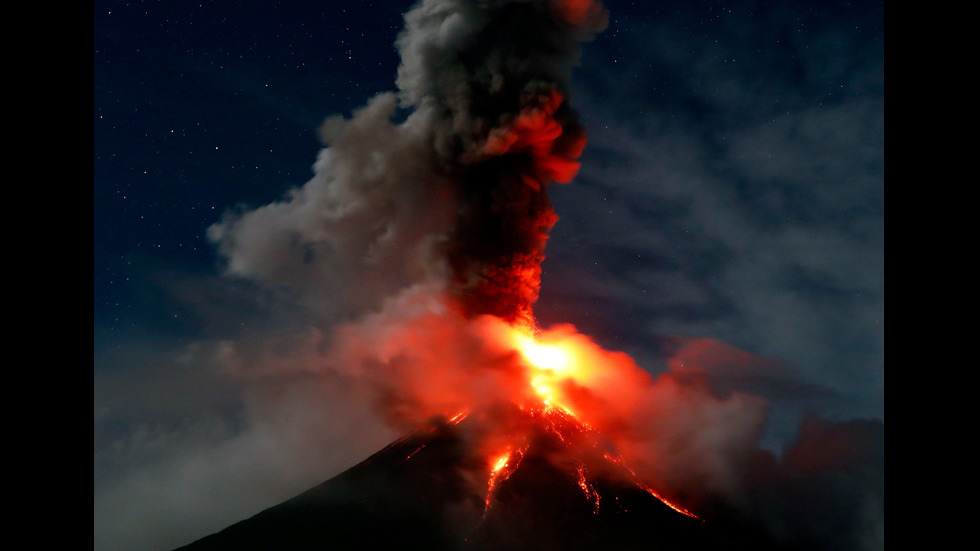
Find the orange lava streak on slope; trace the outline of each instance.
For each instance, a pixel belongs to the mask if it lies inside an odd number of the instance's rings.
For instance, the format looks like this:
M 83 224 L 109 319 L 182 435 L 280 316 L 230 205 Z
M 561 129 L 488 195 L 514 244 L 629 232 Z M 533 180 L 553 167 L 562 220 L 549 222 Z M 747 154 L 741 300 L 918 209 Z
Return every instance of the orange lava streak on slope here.
M 577 470 L 579 476 L 578 483 L 580 487 L 583 491 L 587 499 L 594 499 L 595 506 L 594 513 L 598 516 L 601 497 L 598 492 L 593 486 L 589 484 L 586 477 L 584 465 L 580 465 Z
M 558 330 L 543 333 L 531 327 L 511 326 L 512 332 L 509 336 L 511 343 L 522 355 L 526 361 L 528 381 L 540 404 L 521 405 L 521 409 L 547 422 L 547 430 L 555 435 L 566 445 L 570 445 L 566 438 L 572 434 L 596 431 L 572 408 L 572 399 L 567 393 L 567 389 L 575 386 L 587 388 L 600 383 L 604 375 L 595 369 L 593 354 L 581 341 Z M 704 520 L 680 506 L 671 503 L 639 478 L 621 457 L 605 453 L 604 458 L 625 470 L 632 482 L 676 512 L 695 519 Z M 516 465 L 510 467 L 502 477 L 500 472 L 509 464 L 510 452 L 498 459 L 492 472 L 487 497 L 487 510 L 495 487 L 516 469 Z M 585 466 L 580 464 L 578 468 L 579 484 L 588 499 L 595 501 L 595 513 L 598 514 L 600 496 L 585 478 Z M 588 418 L 590 411 L 581 411 Z
M 484 515 L 489 509 L 496 489 L 499 483 L 505 481 L 519 466 L 525 452 L 527 448 L 522 448 L 513 453 L 509 448 L 494 461 L 488 483 L 488 488 L 485 500 L 485 506 Z M 511 460 L 514 455 L 518 457 L 512 462 Z
M 619 465 L 630 474 L 633 481 L 636 485 L 675 511 L 692 518 L 704 521 L 701 518 L 681 507 L 670 502 L 642 481 L 629 466 L 627 466 L 623 459 L 618 457 L 614 457 L 607 453 L 604 455 L 606 459 Z
M 423 444 L 405 458 L 406 461 L 412 457 L 421 450 L 427 446 Z

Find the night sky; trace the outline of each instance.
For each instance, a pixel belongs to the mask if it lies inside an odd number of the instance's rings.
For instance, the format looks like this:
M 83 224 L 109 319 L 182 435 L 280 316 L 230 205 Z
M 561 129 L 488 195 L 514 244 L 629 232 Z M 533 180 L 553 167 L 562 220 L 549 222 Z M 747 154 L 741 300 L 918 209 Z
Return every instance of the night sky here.
M 560 218 L 549 240 L 536 316 L 543 327 L 567 321 L 611 350 L 624 350 L 654 375 L 667 369 L 667 356 L 702 339 L 715 343 L 703 357 L 714 390 L 754 393 L 769 401 L 769 420 L 758 446 L 778 454 L 795 441 L 799 427 L 860 421 L 880 428 L 883 458 L 884 370 L 883 2 L 643 1 L 607 0 L 609 27 L 585 46 L 569 97 L 590 137 L 576 181 L 551 188 L 551 199 Z M 187 543 L 299 493 L 352 465 L 400 435 L 339 388 L 326 397 L 295 383 L 285 350 L 249 359 L 262 369 L 241 369 L 240 345 L 325 333 L 352 314 L 315 309 L 293 289 L 264 286 L 225 274 L 225 262 L 206 233 L 226 213 L 268 205 L 309 180 L 321 147 L 317 129 L 329 115 L 349 116 L 380 92 L 394 91 L 399 58 L 394 43 L 412 1 L 358 2 L 96 2 L 94 12 L 94 450 L 96 549 L 166 549 Z M 736 363 L 718 360 L 727 347 L 741 355 Z

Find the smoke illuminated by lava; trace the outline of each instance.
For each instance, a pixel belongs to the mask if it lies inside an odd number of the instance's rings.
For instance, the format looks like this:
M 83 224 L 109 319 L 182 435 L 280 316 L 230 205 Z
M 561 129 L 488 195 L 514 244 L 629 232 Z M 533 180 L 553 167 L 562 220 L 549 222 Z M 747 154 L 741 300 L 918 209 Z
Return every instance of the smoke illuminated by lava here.
M 549 186 L 573 181 L 587 139 L 570 106 L 568 82 L 582 43 L 604 28 L 608 18 L 600 2 L 589 0 L 494 1 L 424 0 L 406 15 L 406 28 L 397 41 L 402 58 L 397 80 L 399 94 L 381 94 L 347 120 L 331 118 L 320 132 L 327 146 L 317 160 L 315 178 L 277 204 L 229 215 L 208 232 L 227 259 L 229 272 L 269 285 L 286 286 L 313 303 L 344 315 L 316 369 L 339 376 L 359 395 L 368 396 L 394 427 L 409 431 L 433 418 L 467 419 L 470 443 L 481 458 L 484 512 L 493 507 L 495 489 L 517 469 L 535 433 L 547 432 L 566 446 L 554 461 L 568 464 L 585 496 L 599 511 L 601 500 L 586 466 L 601 460 L 608 472 L 645 490 L 681 514 L 692 516 L 702 496 L 730 495 L 738 490 L 738 473 L 755 448 L 768 408 L 763 398 L 735 392 L 719 397 L 689 372 L 652 376 L 624 353 L 606 350 L 568 324 L 541 329 L 533 316 L 549 232 L 558 219 L 548 197 Z M 401 122 L 393 122 L 399 105 L 409 113 Z

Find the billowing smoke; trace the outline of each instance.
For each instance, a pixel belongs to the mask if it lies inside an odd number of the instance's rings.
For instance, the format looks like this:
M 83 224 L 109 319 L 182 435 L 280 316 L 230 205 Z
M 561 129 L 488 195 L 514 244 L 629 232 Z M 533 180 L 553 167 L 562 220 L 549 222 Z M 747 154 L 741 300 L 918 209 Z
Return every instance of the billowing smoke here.
M 548 186 L 573 180 L 587 139 L 568 102 L 569 80 L 582 43 L 606 27 L 607 13 L 598 1 L 471 1 L 423 1 L 405 16 L 407 26 L 396 41 L 402 60 L 397 79 L 400 92 L 380 94 L 349 119 L 331 118 L 320 128 L 325 146 L 315 166 L 315 177 L 279 202 L 256 209 L 230 213 L 208 233 L 227 260 L 228 273 L 291 292 L 309 307 L 333 314 L 332 340 L 321 357 L 307 364 L 353 382 L 397 428 L 408 430 L 432 417 L 514 400 L 530 389 L 523 364 L 507 335 L 507 327 L 536 328 L 532 307 L 538 296 L 546 242 L 557 217 L 548 198 Z
M 789 497 L 758 493 L 753 475 L 766 460 L 783 465 L 757 448 L 769 407 L 763 397 L 717 388 L 725 365 L 692 366 L 691 346 L 678 351 L 669 371 L 655 378 L 624 354 L 605 350 L 568 325 L 539 331 L 531 310 L 539 291 L 546 242 L 557 217 L 548 198 L 548 186 L 572 181 L 587 138 L 570 105 L 568 83 L 582 44 L 606 26 L 608 16 L 599 2 L 590 0 L 423 0 L 406 15 L 406 27 L 396 42 L 402 59 L 397 78 L 398 92 L 380 94 L 350 118 L 330 118 L 320 130 L 325 146 L 315 164 L 315 177 L 276 203 L 230 213 L 208 230 L 233 275 L 291 293 L 328 323 L 322 346 L 303 360 L 304 369 L 326 380 L 338 380 L 382 414 L 392 427 L 406 431 L 431 418 L 515 401 L 534 391 L 526 363 L 512 339 L 513 327 L 537 332 L 541 342 L 559 342 L 575 350 L 576 361 L 590 367 L 587 374 L 555 383 L 569 407 L 610 440 L 623 459 L 668 495 L 694 507 L 732 507 L 746 512 Z M 770 471 L 780 487 L 792 485 L 782 466 Z M 789 459 L 804 457 L 809 449 L 804 441 Z M 788 541 L 811 528 L 789 527 Z M 806 496 L 812 487 L 799 478 L 796 489 Z
M 459 214 L 449 235 L 446 252 L 452 272 L 453 289 L 468 316 L 491 313 L 508 321 L 531 321 L 530 306 L 537 297 L 545 241 L 556 217 L 548 199 L 546 186 L 553 182 L 569 182 L 579 169 L 576 160 L 585 146 L 585 137 L 565 99 L 570 68 L 578 59 L 579 42 L 606 25 L 606 13 L 598 2 L 491 2 L 489 6 L 463 2 L 425 2 L 406 17 L 407 27 L 397 42 L 403 56 L 398 81 L 404 103 L 426 114 L 432 129 L 432 146 L 442 167 L 456 183 L 453 190 Z
M 547 196 L 548 183 L 571 181 L 578 169 L 577 159 L 585 145 L 585 135 L 567 102 L 568 77 L 578 58 L 579 44 L 606 25 L 606 13 L 598 2 L 507 2 L 425 1 L 406 15 L 406 29 L 396 41 L 403 59 L 398 74 L 400 106 L 412 112 L 402 124 L 390 122 L 396 108 L 395 94 L 380 94 L 350 120 L 330 119 L 321 130 L 326 146 L 316 165 L 316 177 L 280 203 L 229 216 L 208 233 L 228 259 L 229 272 L 270 284 L 292 287 L 352 314 L 418 281 L 438 279 L 467 317 L 490 313 L 511 322 L 532 323 L 531 304 L 537 299 L 545 242 L 557 218 Z

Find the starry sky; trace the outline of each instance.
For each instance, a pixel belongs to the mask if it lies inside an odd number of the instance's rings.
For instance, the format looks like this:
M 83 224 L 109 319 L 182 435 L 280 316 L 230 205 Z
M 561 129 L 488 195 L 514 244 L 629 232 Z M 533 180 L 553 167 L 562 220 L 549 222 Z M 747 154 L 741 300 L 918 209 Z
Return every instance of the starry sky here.
M 777 452 L 793 441 L 802 420 L 815 415 L 829 422 L 884 421 L 883 1 L 607 1 L 609 26 L 584 48 L 569 97 L 590 138 L 575 182 L 555 187 L 550 197 L 560 218 L 550 236 L 536 315 L 543 327 L 568 321 L 609 349 L 626 351 L 653 374 L 666 369 L 666 354 L 703 338 L 762 359 L 712 371 L 713 388 L 759 393 L 770 403 L 770 419 L 760 445 Z M 394 44 L 411 1 L 297 2 L 206 1 L 192 5 L 163 2 L 101 1 L 94 4 L 94 452 L 96 549 L 167 549 L 189 542 L 287 498 L 341 471 L 398 436 L 360 404 L 345 403 L 342 394 L 315 397 L 281 379 L 238 376 L 223 353 L 241 342 L 326 330 L 339 320 L 329 312 L 309 312 L 290 294 L 229 277 L 206 230 L 228 211 L 267 205 L 308 180 L 321 147 L 317 129 L 329 115 L 349 115 L 378 93 L 394 90 L 399 57 Z M 324 409 L 293 407 L 313 400 L 340 404 Z

